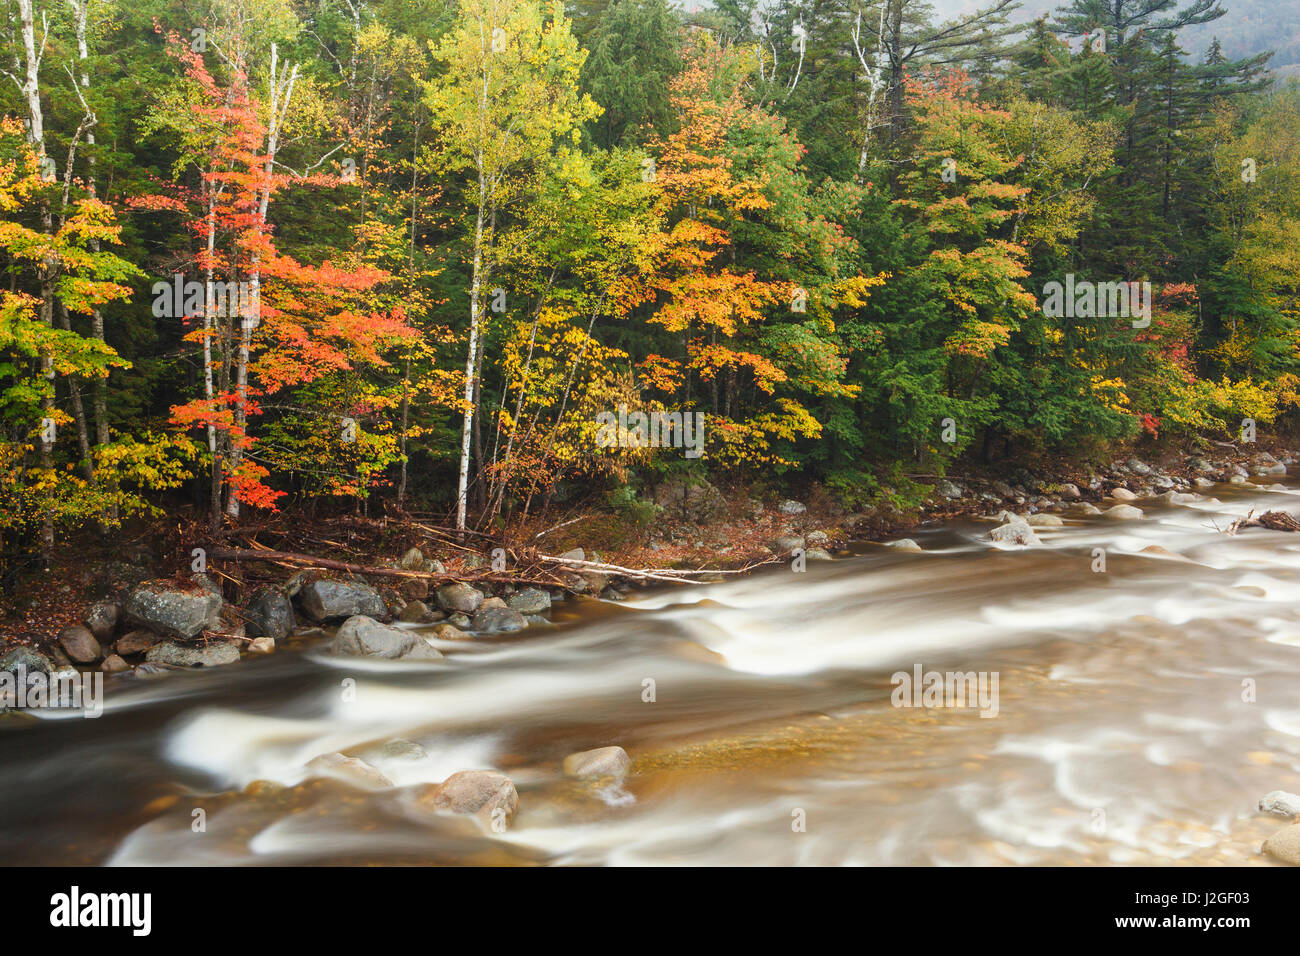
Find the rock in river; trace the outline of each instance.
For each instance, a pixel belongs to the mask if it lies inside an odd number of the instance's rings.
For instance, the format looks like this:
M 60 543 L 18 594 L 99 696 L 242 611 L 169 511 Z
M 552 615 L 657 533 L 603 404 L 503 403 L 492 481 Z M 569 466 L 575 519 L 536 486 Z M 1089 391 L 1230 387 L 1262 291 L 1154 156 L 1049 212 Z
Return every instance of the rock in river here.
M 147 662 L 184 667 L 209 667 L 235 663 L 240 659 L 239 647 L 232 641 L 214 641 L 200 646 L 187 646 L 172 642 L 158 644 L 151 648 L 146 655 Z
M 214 630 L 220 629 L 221 596 L 195 583 L 184 584 L 165 579 L 144 582 L 130 591 L 122 608 L 126 620 L 168 637 L 183 639 L 195 638 L 205 629 Z
M 1102 517 L 1114 520 L 1134 520 L 1141 519 L 1145 516 L 1142 510 L 1130 505 L 1121 504 L 1113 506 L 1102 513 Z
M 448 613 L 457 613 L 472 614 L 478 610 L 484 599 L 483 594 L 473 587 L 462 582 L 458 582 L 441 586 L 435 592 L 437 604 Z
M 381 619 L 388 616 L 388 609 L 378 591 L 368 585 L 351 581 L 315 580 L 303 586 L 298 595 L 300 606 L 315 621 L 322 622 L 360 615 Z
M 1005 522 L 987 533 L 987 537 L 996 543 L 1029 546 L 1041 545 L 1041 541 L 1034 530 L 1024 518 L 1004 511 Z
M 359 758 L 346 756 L 338 752 L 319 755 L 310 761 L 306 766 L 309 771 L 319 775 L 334 778 L 365 789 L 380 789 L 393 786 L 392 781 L 377 769 Z
M 363 615 L 357 615 L 350 618 L 339 627 L 331 647 L 334 654 L 342 655 L 376 657 L 388 659 L 441 659 L 442 655 L 416 634 L 410 631 L 387 626 Z
M 489 633 L 502 633 L 519 631 L 527 627 L 527 622 L 519 612 L 509 607 L 486 607 L 479 610 L 471 622 L 471 626 L 474 631 Z
M 572 754 L 565 758 L 563 765 L 565 775 L 572 777 L 623 777 L 631 766 L 630 757 L 622 747 L 610 746 Z
M 1300 824 L 1292 824 L 1269 837 L 1263 844 L 1262 848 L 1264 852 L 1278 859 L 1288 863 L 1300 865 Z
M 515 814 L 518 804 L 518 793 L 512 781 L 504 774 L 493 771 L 462 771 L 454 774 L 440 785 L 426 791 L 420 801 L 437 809 L 478 816 L 486 823 L 490 824 L 494 815 L 499 810 L 504 812 L 504 821 L 508 824 Z
M 527 587 L 506 598 L 508 606 L 522 614 L 536 614 L 551 609 L 551 600 L 549 595 L 546 591 L 533 587 Z

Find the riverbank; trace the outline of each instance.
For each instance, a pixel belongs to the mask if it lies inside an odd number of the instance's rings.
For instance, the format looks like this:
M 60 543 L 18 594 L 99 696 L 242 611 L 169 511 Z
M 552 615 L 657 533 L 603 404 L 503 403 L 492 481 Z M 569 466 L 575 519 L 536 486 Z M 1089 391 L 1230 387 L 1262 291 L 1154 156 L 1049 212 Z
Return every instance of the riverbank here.
M 706 483 L 665 482 L 649 491 L 637 519 L 596 507 L 510 529 L 498 538 L 475 532 L 462 539 L 425 519 L 404 515 L 374 520 L 350 516 L 310 521 L 289 513 L 231 530 L 228 540 L 214 545 L 193 524 L 141 530 L 116 553 L 106 548 L 69 551 L 51 571 L 31 575 L 0 621 L 0 658 L 19 649 L 35 650 L 57 666 L 97 667 L 116 673 L 146 663 L 228 662 L 241 654 L 267 653 L 299 627 L 341 623 L 347 616 L 303 613 L 299 592 L 305 582 L 340 580 L 370 589 L 341 606 L 368 608 L 379 623 L 450 624 L 466 638 L 529 627 L 556 600 L 619 600 L 640 587 L 713 580 L 777 562 L 835 560 L 851 541 L 875 541 L 912 551 L 910 532 L 962 516 L 999 516 L 1043 528 L 1067 511 L 1086 516 L 1110 508 L 1132 517 L 1130 501 L 1202 493 L 1217 484 L 1268 484 L 1300 459 L 1289 447 L 1217 443 L 1210 452 L 1174 448 L 1147 460 L 1131 454 L 1099 467 L 1060 465 L 1050 471 L 1016 468 L 999 476 L 974 474 L 930 479 L 928 497 L 907 508 L 887 488 L 874 507 L 851 512 L 822 489 L 812 488 L 799 498 L 761 498 L 744 488 L 718 489 Z M 135 591 L 148 581 L 174 605 L 194 604 L 190 622 L 178 628 L 123 609 Z M 461 583 L 474 588 L 490 610 L 504 606 L 491 630 L 473 626 L 478 604 L 441 597 L 439 588 Z M 180 648 L 161 662 L 145 658 L 165 638 Z M 1032 543 L 1035 535 L 1017 533 L 993 538 L 1016 546 Z M 264 623 L 267 616 L 292 624 Z

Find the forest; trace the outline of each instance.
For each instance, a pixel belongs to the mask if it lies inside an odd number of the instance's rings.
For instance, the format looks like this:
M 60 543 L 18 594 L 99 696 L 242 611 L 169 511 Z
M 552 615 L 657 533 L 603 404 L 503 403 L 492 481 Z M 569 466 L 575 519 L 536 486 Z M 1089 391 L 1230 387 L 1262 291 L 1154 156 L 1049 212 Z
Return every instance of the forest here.
M 1300 85 L 1270 73 L 1268 52 L 1229 57 L 1214 32 L 1234 0 L 1073 0 L 1027 24 L 1005 0 L 949 21 L 918 0 L 722 0 L 692 12 L 661 0 L 4 0 L 0 165 L 0 560 L 8 570 L 33 566 L 80 537 L 186 514 L 212 534 L 271 513 L 436 515 L 453 529 L 503 529 L 575 501 L 610 511 L 635 527 L 655 519 L 646 488 L 663 479 L 780 493 L 815 485 L 848 507 L 915 504 L 959 464 L 991 471 L 1042 458 L 1107 461 L 1122 451 L 1284 433 L 1295 426 L 1300 383 Z M 1185 49 L 1185 31 L 1210 42 Z

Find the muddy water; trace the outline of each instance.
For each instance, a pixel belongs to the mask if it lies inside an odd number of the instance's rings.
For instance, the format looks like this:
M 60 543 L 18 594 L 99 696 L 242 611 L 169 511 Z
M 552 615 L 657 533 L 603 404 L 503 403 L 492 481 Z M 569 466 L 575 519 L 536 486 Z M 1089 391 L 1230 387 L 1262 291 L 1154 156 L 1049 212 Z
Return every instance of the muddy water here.
M 9 862 L 145 864 L 422 863 L 620 864 L 1263 864 L 1258 844 L 1286 821 L 1256 814 L 1257 798 L 1274 788 L 1300 792 L 1300 535 L 1253 530 L 1230 538 L 1217 530 L 1255 507 L 1300 511 L 1300 492 L 1220 486 L 1216 501 L 1169 507 L 1147 501 L 1145 521 L 1068 520 L 1064 529 L 1043 529 L 1044 548 L 998 552 L 980 538 L 990 525 L 972 521 L 913 534 L 927 552 L 913 555 L 864 544 L 853 558 L 703 587 L 641 594 L 632 602 L 557 605 L 556 627 L 513 639 L 442 645 L 446 662 L 364 662 L 331 658 L 311 639 L 242 665 L 151 680 L 110 682 L 104 717 L 0 721 L 0 850 Z M 467 817 L 431 816 L 414 799 L 423 785 L 470 767 L 508 772 L 520 791 L 519 811 L 507 832 L 495 835 Z M 922 670 L 997 675 L 996 716 L 972 707 L 895 707 L 891 674 Z M 559 764 L 568 752 L 612 744 L 628 749 L 635 767 L 623 785 L 584 786 L 564 779 Z M 375 793 L 308 776 L 304 764 L 329 750 L 365 757 L 398 785 Z M 396 737 L 418 743 L 425 757 L 384 757 L 378 749 Z M 1093 571 L 1099 547 L 1105 554 L 1105 573 Z

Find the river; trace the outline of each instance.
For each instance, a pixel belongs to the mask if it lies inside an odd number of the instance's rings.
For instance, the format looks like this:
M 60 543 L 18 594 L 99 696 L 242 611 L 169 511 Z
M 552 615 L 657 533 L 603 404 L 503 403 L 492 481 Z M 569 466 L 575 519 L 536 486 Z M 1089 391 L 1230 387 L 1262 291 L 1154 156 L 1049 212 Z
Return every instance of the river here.
M 631 601 L 557 604 L 554 629 L 533 628 L 518 637 L 442 644 L 444 662 L 378 662 L 333 658 L 312 638 L 237 665 L 146 680 L 110 679 L 103 717 L 57 716 L 0 723 L 0 849 L 6 862 L 229 865 L 354 863 L 685 864 L 1264 864 L 1258 845 L 1286 821 L 1257 814 L 1257 798 L 1274 789 L 1300 792 L 1300 536 L 1251 528 L 1231 537 L 1218 530 L 1252 509 L 1300 510 L 1296 491 L 1222 485 L 1208 499 L 1180 506 L 1140 500 L 1145 520 L 1069 519 L 1063 529 L 1040 529 L 1045 547 L 1000 551 L 981 538 L 991 525 L 971 520 L 914 532 L 922 555 L 862 543 L 851 557 L 704 586 L 640 592 Z M 507 772 L 519 788 L 519 810 L 506 833 L 492 833 L 465 816 L 429 815 L 413 794 L 459 769 Z M 974 707 L 894 707 L 892 674 L 922 670 L 997 675 L 996 716 Z M 559 764 L 567 753 L 615 744 L 631 753 L 634 768 L 622 785 L 595 786 L 564 779 Z M 331 750 L 363 756 L 398 786 L 371 792 L 305 774 L 307 760 Z M 387 757 L 378 748 L 398 737 L 424 750 Z

